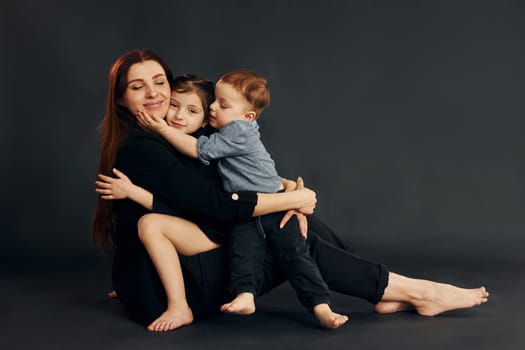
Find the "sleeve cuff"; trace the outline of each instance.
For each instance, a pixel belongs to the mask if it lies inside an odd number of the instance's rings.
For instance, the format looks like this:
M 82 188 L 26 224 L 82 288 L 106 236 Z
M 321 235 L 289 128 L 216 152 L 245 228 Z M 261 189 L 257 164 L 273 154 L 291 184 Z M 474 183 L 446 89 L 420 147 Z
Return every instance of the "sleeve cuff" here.
M 205 136 L 200 136 L 197 140 L 197 148 L 198 158 L 202 163 L 206 165 L 210 165 L 210 161 L 205 158 L 206 156 L 206 151 L 205 144 L 209 138 Z
M 237 215 L 238 219 L 243 220 L 249 219 L 253 216 L 253 212 L 258 200 L 257 193 L 248 191 L 240 191 L 232 194 L 232 199 L 238 202 L 238 211 Z

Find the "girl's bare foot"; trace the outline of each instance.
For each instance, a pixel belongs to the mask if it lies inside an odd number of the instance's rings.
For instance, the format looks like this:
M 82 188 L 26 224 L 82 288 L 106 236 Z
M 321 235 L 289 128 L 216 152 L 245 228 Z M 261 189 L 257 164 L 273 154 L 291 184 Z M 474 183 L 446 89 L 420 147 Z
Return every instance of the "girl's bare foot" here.
M 187 305 L 183 307 L 170 307 L 154 321 L 147 327 L 148 330 L 158 332 L 163 332 L 173 330 L 192 323 L 193 319 L 193 315 L 191 309 Z
M 220 309 L 222 312 L 235 314 L 242 315 L 249 315 L 254 313 L 256 309 L 255 307 L 254 296 L 252 293 L 245 292 L 239 294 L 236 298 L 229 303 L 223 304 Z
M 488 301 L 489 294 L 484 287 L 473 289 L 466 289 L 457 287 L 452 285 L 426 281 L 429 284 L 420 298 L 415 298 L 413 304 L 416 310 L 420 315 L 429 316 L 434 316 L 444 312 L 453 310 L 473 307 L 479 305 Z
M 389 301 L 381 301 L 374 305 L 375 312 L 383 314 L 388 314 L 403 311 L 412 310 L 415 308 L 410 304 L 405 302 Z
M 313 307 L 313 312 L 319 321 L 321 326 L 328 329 L 335 329 L 340 327 L 348 321 L 348 316 L 335 313 L 331 310 L 328 304 L 320 304 Z

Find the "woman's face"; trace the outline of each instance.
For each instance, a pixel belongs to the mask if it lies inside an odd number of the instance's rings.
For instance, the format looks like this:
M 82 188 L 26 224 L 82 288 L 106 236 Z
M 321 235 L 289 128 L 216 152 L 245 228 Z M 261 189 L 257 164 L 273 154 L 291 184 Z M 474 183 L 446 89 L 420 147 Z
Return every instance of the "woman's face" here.
M 128 71 L 127 82 L 127 87 L 121 102 L 133 115 L 137 114 L 139 110 L 143 110 L 149 114 L 161 118 L 165 117 L 168 109 L 171 91 L 165 72 L 161 65 L 157 62 L 152 60 L 148 60 L 143 62 L 133 64 Z
M 186 134 L 190 134 L 196 131 L 200 128 L 205 125 L 204 119 L 205 115 L 205 111 L 200 98 L 196 93 L 192 92 L 178 93 L 180 92 L 172 91 L 170 106 L 167 114 L 166 121 L 168 125 L 177 129 L 178 129 Z

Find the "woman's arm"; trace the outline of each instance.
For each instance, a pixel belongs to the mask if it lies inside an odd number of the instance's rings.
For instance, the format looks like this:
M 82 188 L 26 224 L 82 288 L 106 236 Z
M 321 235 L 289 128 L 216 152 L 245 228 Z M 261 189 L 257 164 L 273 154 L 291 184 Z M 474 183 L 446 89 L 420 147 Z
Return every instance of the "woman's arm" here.
M 101 194 L 101 198 L 107 200 L 130 199 L 148 209 L 152 211 L 153 205 L 153 194 L 150 192 L 132 183 L 126 175 L 116 169 L 112 169 L 117 178 L 106 176 L 102 174 L 98 174 L 100 181 L 96 181 L 97 188 L 96 192 Z M 258 216 L 276 212 L 273 210 L 283 211 L 292 204 L 297 196 L 296 205 L 302 205 L 307 198 L 301 199 L 301 195 L 298 190 L 291 199 L 286 196 L 275 196 L 262 193 L 257 194 L 260 201 L 255 207 L 253 212 L 253 216 Z M 303 215 L 297 208 L 289 211 L 283 219 L 281 227 L 285 225 L 289 218 L 293 215 L 299 216 Z M 313 213 L 313 207 L 310 205 L 302 208 L 306 215 Z M 277 210 L 282 207 L 284 210 Z M 302 181 L 300 178 L 298 181 Z
M 295 190 L 287 192 L 283 192 L 271 194 L 263 193 L 258 193 L 259 202 L 254 211 L 253 216 L 263 215 L 278 212 L 290 210 L 294 210 L 302 214 L 307 215 L 313 214 L 317 201 L 315 192 L 308 188 L 304 187 L 304 182 L 300 176 L 297 180 L 297 186 Z
M 150 192 L 132 183 L 126 175 L 116 169 L 112 169 L 117 178 L 106 176 L 102 174 L 98 174 L 100 181 L 96 181 L 96 192 L 100 194 L 102 199 L 109 200 L 130 199 L 148 209 L 153 211 L 153 194 Z M 253 216 L 258 216 L 270 213 L 279 206 L 278 198 L 271 196 L 267 199 L 264 198 L 267 194 L 261 193 L 257 196 L 262 197 L 261 203 L 254 208 Z M 296 209 L 290 209 L 284 216 L 280 226 L 283 227 L 290 218 L 294 215 L 298 216 L 299 225 L 304 237 L 306 237 L 307 225 L 301 221 L 306 220 L 303 213 Z M 312 207 L 305 208 L 302 210 L 314 212 Z M 287 206 L 286 198 L 283 202 L 283 208 Z M 295 182 L 289 181 L 294 183 L 294 188 L 296 187 Z M 298 204 L 302 202 L 299 200 Z
M 149 133 L 137 128 L 129 131 L 128 137 L 118 153 L 115 166 L 129 177 L 132 182 L 157 196 L 164 201 L 180 211 L 193 215 L 202 215 L 211 219 L 230 221 L 247 219 L 252 216 L 257 216 L 297 208 L 306 214 L 312 213 L 316 201 L 314 192 L 306 188 L 290 192 L 273 194 L 257 194 L 253 192 L 245 192 L 229 193 L 223 190 L 219 184 L 212 184 L 209 180 L 202 176 L 196 168 L 190 165 L 186 159 L 157 134 Z

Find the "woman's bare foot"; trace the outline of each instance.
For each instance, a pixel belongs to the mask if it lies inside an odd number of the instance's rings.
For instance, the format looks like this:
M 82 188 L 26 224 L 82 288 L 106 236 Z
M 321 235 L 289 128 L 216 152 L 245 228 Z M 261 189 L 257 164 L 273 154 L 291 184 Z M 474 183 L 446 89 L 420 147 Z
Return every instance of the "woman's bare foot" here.
M 420 298 L 414 298 L 413 304 L 416 310 L 420 315 L 429 316 L 434 316 L 444 312 L 458 309 L 469 308 L 479 305 L 488 301 L 489 294 L 484 287 L 469 289 L 460 288 L 452 285 L 439 283 L 428 281 L 423 281 L 429 284 Z
M 348 316 L 335 313 L 331 310 L 328 304 L 320 304 L 313 307 L 313 312 L 323 328 L 335 329 L 340 327 L 348 321 Z
M 118 297 L 118 296 L 115 290 L 113 290 L 109 292 L 108 291 L 107 296 L 112 299 L 117 299 Z
M 229 303 L 223 304 L 220 309 L 222 312 L 235 314 L 242 315 L 249 315 L 254 313 L 256 309 L 255 307 L 254 296 L 252 293 L 244 292 L 239 294 L 236 298 Z
M 192 323 L 193 321 L 193 315 L 191 309 L 187 305 L 183 307 L 170 307 L 154 321 L 147 327 L 148 330 L 158 332 L 163 332 L 173 330 Z
M 403 311 L 413 310 L 415 308 L 410 304 L 405 302 L 389 301 L 381 301 L 374 305 L 375 312 L 383 314 L 388 314 Z

